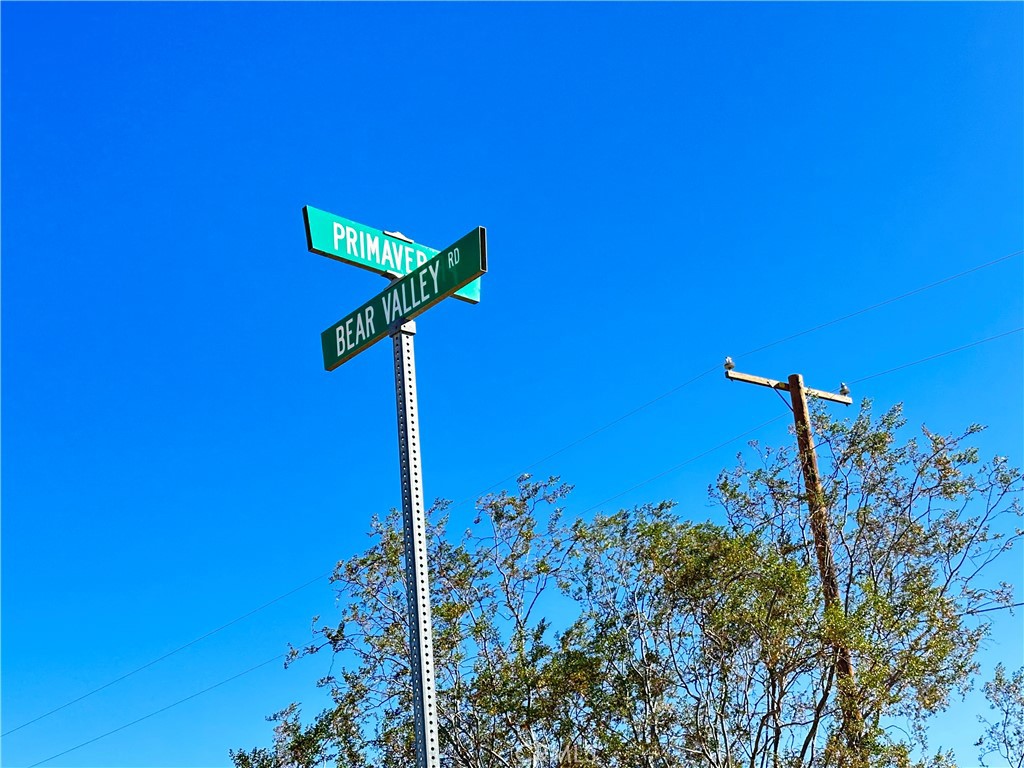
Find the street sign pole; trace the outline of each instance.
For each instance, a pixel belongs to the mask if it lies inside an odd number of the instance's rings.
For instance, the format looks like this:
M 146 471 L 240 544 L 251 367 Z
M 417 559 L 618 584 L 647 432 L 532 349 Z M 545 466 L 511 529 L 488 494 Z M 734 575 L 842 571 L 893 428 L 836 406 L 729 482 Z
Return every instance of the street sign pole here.
M 325 369 L 331 371 L 390 334 L 393 339 L 403 516 L 403 535 L 417 768 L 440 768 L 437 708 L 431 620 L 426 518 L 423 491 L 413 339 L 416 329 L 413 319 L 446 298 L 463 290 L 462 298 L 475 304 L 479 299 L 479 279 L 487 270 L 486 230 L 479 226 L 442 251 L 420 250 L 408 241 L 308 207 L 304 209 L 309 250 L 395 277 L 388 288 L 320 334 Z
M 391 329 L 394 354 L 403 514 L 405 571 L 410 639 L 417 768 L 439 768 L 439 750 L 428 565 L 426 523 L 424 504 L 413 338 L 416 330 L 414 321 L 398 321 Z

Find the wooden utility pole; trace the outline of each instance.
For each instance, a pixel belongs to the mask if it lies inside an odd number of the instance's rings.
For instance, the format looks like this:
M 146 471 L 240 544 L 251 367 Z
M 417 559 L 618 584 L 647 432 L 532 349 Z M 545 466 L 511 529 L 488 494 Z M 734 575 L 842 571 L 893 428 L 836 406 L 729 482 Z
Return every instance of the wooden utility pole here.
M 801 374 L 790 374 L 787 383 L 735 371 L 731 358 L 725 358 L 725 376 L 730 380 L 760 385 L 790 392 L 799 453 L 804 480 L 809 513 L 809 519 L 821 581 L 826 616 L 843 610 L 835 565 L 828 511 L 819 473 L 815 446 L 807 402 L 808 396 L 846 405 L 852 404 L 846 385 L 842 384 L 839 394 L 804 387 Z M 835 659 L 838 695 L 847 745 L 855 755 L 854 763 L 862 762 L 863 718 L 856 700 L 855 685 L 855 673 L 850 648 L 837 639 L 831 644 Z

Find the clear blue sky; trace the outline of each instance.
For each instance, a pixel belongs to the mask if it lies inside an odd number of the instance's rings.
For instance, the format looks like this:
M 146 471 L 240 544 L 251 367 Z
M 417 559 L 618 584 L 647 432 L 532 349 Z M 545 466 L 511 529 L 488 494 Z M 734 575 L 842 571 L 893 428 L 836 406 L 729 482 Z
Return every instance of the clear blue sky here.
M 369 516 L 399 504 L 392 362 L 385 342 L 330 373 L 322 371 L 319 332 L 383 288 L 383 278 L 306 252 L 300 210 L 305 203 L 442 248 L 479 224 L 489 228 L 490 266 L 478 307 L 448 300 L 419 319 L 417 341 L 426 495 L 462 501 L 733 356 L 741 370 L 779 378 L 802 371 L 809 386 L 830 388 L 1023 326 L 1022 258 L 1017 257 L 753 355 L 743 352 L 1016 251 L 1024 244 L 1023 5 L 1017 4 L 79 4 L 4 2 L 2 20 L 2 712 L 5 731 L 139 666 L 309 580 L 365 546 Z M 605 504 L 606 500 L 785 411 L 771 391 L 727 383 L 717 371 L 534 468 L 576 484 L 568 514 L 673 497 L 692 520 L 715 519 L 706 487 L 743 447 L 742 439 Z M 3 766 L 25 767 L 241 672 L 306 639 L 311 615 L 331 611 L 332 591 L 322 581 L 127 680 L 2 739 Z M 325 668 L 313 662 L 284 671 L 277 662 L 50 763 L 54 766 L 224 766 L 228 748 L 268 743 L 265 716 L 296 699 L 318 705 L 312 682 Z M 910 424 L 947 432 L 987 422 L 981 450 L 1022 463 L 1022 335 L 1018 333 L 852 387 L 882 408 L 903 400 Z M 955 705 L 933 739 L 975 764 L 977 696 Z M 983 665 L 1021 665 L 1021 614 L 999 616 Z M 753 435 L 772 444 L 789 443 L 785 418 Z M 1022 586 L 1019 551 L 998 575 Z M 471 504 L 453 512 L 457 530 L 471 517 Z

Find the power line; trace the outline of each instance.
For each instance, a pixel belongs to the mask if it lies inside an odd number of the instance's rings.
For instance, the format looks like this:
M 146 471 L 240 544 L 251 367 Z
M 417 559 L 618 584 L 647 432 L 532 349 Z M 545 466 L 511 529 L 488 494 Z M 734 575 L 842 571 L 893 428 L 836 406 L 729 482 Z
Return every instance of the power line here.
M 963 271 L 861 309 L 788 336 L 754 349 L 738 356 L 751 355 L 821 329 L 899 301 L 938 286 L 1008 260 L 1024 253 L 1024 250 L 1019 250 Z
M 284 657 L 284 654 L 280 654 L 257 665 L 130 722 L 31 765 L 29 768 L 36 768 L 50 761 L 107 737 L 188 701 Z M 327 574 L 323 574 L 315 579 L 238 618 L 143 666 L 99 688 L 7 732 L 7 734 L 24 727 L 89 696 L 152 665 L 197 642 L 253 614 L 275 602 L 323 578 Z M 619 497 L 660 477 L 675 471 L 684 466 L 783 418 L 778 416 L 763 423 L 680 463 L 651 478 L 605 500 L 601 504 Z M 582 514 L 597 507 L 591 507 Z
M 781 414 L 684 460 L 665 470 L 599 502 L 583 510 L 580 515 L 586 514 L 601 507 L 610 502 L 680 469 L 722 448 L 785 418 L 788 414 Z M 129 727 L 201 695 L 284 657 L 284 654 L 280 654 L 251 668 L 219 682 L 209 687 L 110 731 L 36 763 L 28 768 L 34 768 Z M 984 339 L 909 363 L 864 378 L 857 381 L 880 377 L 925 362 L 1002 338 L 1011 334 L 1021 332 L 1024 328 L 1019 328 Z M 315 579 L 238 618 L 176 650 L 140 668 L 140 670 L 226 627 L 311 584 L 327 575 L 323 574 Z M 974 610 L 967 613 L 972 614 L 1021 607 L 1024 603 Z M 118 679 L 123 679 L 133 672 Z
M 257 665 L 139 718 L 29 766 L 34 768 L 62 756 L 109 736 L 188 701 L 284 657 L 284 654 L 280 654 Z M 586 510 L 582 514 L 630 492 L 658 478 L 671 473 L 723 447 L 757 431 L 785 417 L 778 416 L 729 439 L 666 470 Z M 159 661 L 250 615 L 324 577 L 325 573 L 315 579 L 236 619 L 136 670 L 56 709 L 8 732 L 8 734 L 82 699 Z
M 1 734 L 0 736 L 7 736 L 91 696 L 146 669 L 255 614 L 291 595 L 321 580 L 333 572 L 334 568 L 244 614 L 141 666 L 82 695 Z
M 568 450 L 658 402 L 670 396 L 711 373 L 719 369 L 717 365 L 701 373 L 637 407 L 583 436 L 558 449 L 544 457 L 535 461 L 518 472 L 512 474 L 492 484 L 482 491 L 474 496 L 465 498 L 452 506 L 457 506 L 481 497 L 492 489 L 504 483 L 521 475 L 530 469 Z
M 736 357 L 747 357 L 794 339 L 910 297 L 981 270 L 991 267 L 1024 254 L 1022 249 L 970 268 L 911 290 L 861 309 L 824 322 L 742 353 Z M 454 507 L 476 500 L 494 488 L 518 477 L 531 469 L 568 450 L 582 443 L 668 397 L 714 372 L 719 370 L 719 365 L 715 365 L 584 435 L 494 483 L 476 494 L 465 498 L 452 505 Z
M 70 753 L 154 716 L 215 689 L 225 684 L 259 669 L 277 660 L 284 658 L 285 654 L 278 655 L 239 673 L 155 711 L 94 738 L 88 740 L 57 754 L 51 756 L 28 767 L 33 768 Z
M 132 676 L 251 616 L 330 575 L 332 569 L 207 633 L 109 682 L 1 734 L 7 736 Z M 742 353 L 738 357 L 749 356 L 794 339 L 907 298 L 1021 255 L 1024 250 L 1019 250 L 998 258 L 833 319 Z M 494 488 L 563 453 L 683 389 L 718 370 L 719 366 L 715 365 L 524 467 L 525 468 L 492 484 L 476 495 L 459 501 L 455 507 L 478 498 Z M 779 416 L 686 460 L 583 511 L 584 514 L 681 468 L 784 417 Z M 859 383 L 1001 338 L 1024 330 L 1020 328 L 934 355 L 856 380 L 852 383 Z
M 732 443 L 780 420 L 786 417 L 785 413 L 762 423 L 757 426 L 731 438 L 715 446 L 685 460 L 651 477 L 584 510 L 578 514 L 583 515 L 600 507 L 605 504 L 678 470 L 689 464 L 714 452 Z
M 603 505 L 671 473 L 743 437 L 759 430 L 785 417 L 783 414 L 729 439 L 722 443 L 669 468 L 645 480 L 586 509 L 578 514 L 582 515 L 597 509 Z M 856 380 L 851 383 L 857 383 L 870 379 L 881 377 L 907 368 L 996 340 L 1023 331 L 1022 327 L 993 336 L 911 362 Z
M 882 376 L 943 357 L 948 355 L 987 343 L 1004 337 L 1024 331 L 1024 327 L 1018 327 L 1018 328 L 977 341 L 952 349 L 926 357 L 916 361 L 900 365 L 882 372 L 874 374 L 854 380 L 850 383 L 858 383 Z

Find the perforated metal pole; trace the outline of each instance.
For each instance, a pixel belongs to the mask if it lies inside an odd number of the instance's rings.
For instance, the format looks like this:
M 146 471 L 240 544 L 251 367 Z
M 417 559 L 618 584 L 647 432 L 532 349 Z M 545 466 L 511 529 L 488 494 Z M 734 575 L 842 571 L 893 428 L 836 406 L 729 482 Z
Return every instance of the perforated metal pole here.
M 415 322 L 409 321 L 392 329 L 395 366 L 404 532 L 405 568 L 407 586 L 416 745 L 417 768 L 439 768 L 439 751 L 431 620 L 424 498 L 423 493 L 413 337 L 416 331 Z

